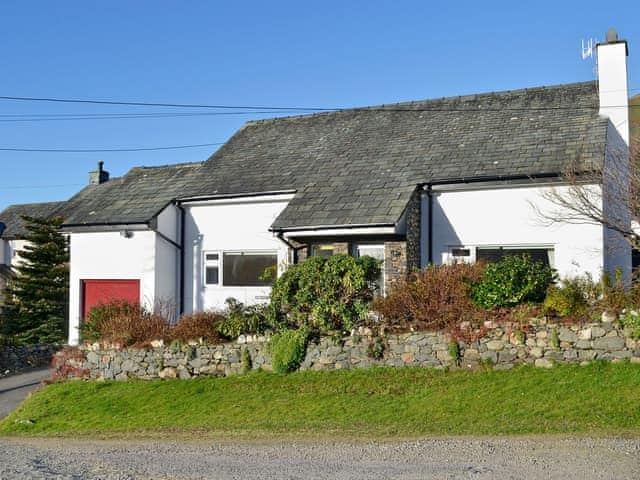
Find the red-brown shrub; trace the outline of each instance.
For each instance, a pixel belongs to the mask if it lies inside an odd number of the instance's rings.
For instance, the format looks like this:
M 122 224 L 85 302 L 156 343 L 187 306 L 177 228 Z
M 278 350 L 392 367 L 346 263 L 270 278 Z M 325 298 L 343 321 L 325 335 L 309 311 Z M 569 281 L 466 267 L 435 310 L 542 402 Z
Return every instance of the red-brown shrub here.
M 218 329 L 218 323 L 226 318 L 220 313 L 212 311 L 197 312 L 183 316 L 172 330 L 171 337 L 177 340 L 186 341 L 198 339 L 202 339 L 206 340 L 210 343 L 216 343 L 222 341 Z
M 72 378 L 84 378 L 89 374 L 90 370 L 86 368 L 82 368 L 82 363 L 85 359 L 84 353 L 76 347 L 69 347 L 67 346 L 54 354 L 51 364 L 51 377 L 44 382 L 48 384 Z
M 445 330 L 454 328 L 462 322 L 470 322 L 474 326 L 483 316 L 483 311 L 471 301 L 471 283 L 478 281 L 482 276 L 484 265 L 460 263 L 450 265 L 433 265 L 410 275 L 405 279 L 396 282 L 387 296 L 374 301 L 372 309 L 383 315 L 384 319 L 391 323 L 391 327 L 400 330 L 408 329 L 421 330 Z
M 170 325 L 167 319 L 160 314 L 150 312 L 138 303 L 117 300 L 106 304 L 101 304 L 91 309 L 87 318 L 81 327 L 83 339 L 88 340 L 99 340 L 105 343 L 110 343 L 122 346 L 146 346 L 153 340 L 164 340 L 170 338 Z

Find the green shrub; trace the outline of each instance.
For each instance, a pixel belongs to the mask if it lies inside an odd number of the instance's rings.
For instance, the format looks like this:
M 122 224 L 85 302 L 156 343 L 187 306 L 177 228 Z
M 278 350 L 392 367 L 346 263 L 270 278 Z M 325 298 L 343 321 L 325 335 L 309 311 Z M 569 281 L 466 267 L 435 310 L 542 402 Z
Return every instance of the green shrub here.
M 601 282 L 602 284 L 602 297 L 600 307 L 605 311 L 617 315 L 621 313 L 625 308 L 631 304 L 631 298 L 630 291 L 626 289 L 622 278 L 622 274 L 620 270 L 616 270 L 614 278 L 613 280 L 608 273 L 603 273 Z
M 560 348 L 560 342 L 558 330 L 554 327 L 551 331 L 551 336 L 550 341 L 553 348 L 557 350 Z
M 261 333 L 268 329 L 269 325 L 266 314 L 267 305 L 262 304 L 246 306 L 234 298 L 228 298 L 225 302 L 227 306 L 225 311 L 217 325 L 218 332 L 224 337 L 230 339 L 236 339 L 242 334 Z
M 456 341 L 450 341 L 448 345 L 448 352 L 450 356 L 455 363 L 455 364 L 459 366 L 461 362 L 462 356 L 462 354 L 459 343 Z
M 376 360 L 380 360 L 384 357 L 385 345 L 382 339 L 378 337 L 374 337 L 368 345 L 366 352 L 369 357 Z
M 349 330 L 359 324 L 365 317 L 376 286 L 375 282 L 379 272 L 379 261 L 367 256 L 356 258 L 348 255 L 340 254 L 328 258 L 312 257 L 300 264 L 292 265 L 274 282 L 269 310 L 272 323 L 282 328 L 307 326 L 324 333 L 334 330 Z
M 554 271 L 548 266 L 531 260 L 530 256 L 526 255 L 510 255 L 505 257 L 499 262 L 487 265 L 481 280 L 472 287 L 472 299 L 478 305 L 485 308 L 514 306 L 529 302 L 539 303 L 543 301 L 548 287 L 554 280 Z
M 116 300 L 108 303 L 103 303 L 91 308 L 80 328 L 82 339 L 86 341 L 100 341 L 118 344 L 122 346 L 145 345 L 154 340 L 162 340 L 169 339 L 171 327 L 167 319 L 156 313 L 151 312 L 136 302 L 131 302 L 120 300 Z
M 600 295 L 600 286 L 592 281 L 591 276 L 587 274 L 583 277 L 575 277 L 562 279 L 559 285 L 553 285 L 549 286 L 544 303 L 546 309 L 555 311 L 560 317 L 577 316 L 585 315 L 590 307 L 595 305 Z
M 273 371 L 277 373 L 288 373 L 297 370 L 304 359 L 306 354 L 306 349 L 309 336 L 309 332 L 305 327 L 297 330 L 286 329 L 279 333 L 272 336 L 269 343 L 269 347 L 272 357 L 272 363 Z
M 376 299 L 373 303 L 372 308 L 397 327 L 405 329 L 424 330 L 430 329 L 437 330 L 452 328 L 464 321 L 472 321 L 480 316 L 480 310 L 471 300 L 472 284 L 480 280 L 484 270 L 484 266 L 477 264 L 458 263 L 450 265 L 432 265 L 395 282 L 386 297 Z
M 250 351 L 247 347 L 242 348 L 241 356 L 242 372 L 245 373 L 251 371 L 253 364 Z
M 623 328 L 628 328 L 632 330 L 631 334 L 633 339 L 640 339 L 640 314 L 635 310 L 626 310 L 619 316 L 619 322 Z

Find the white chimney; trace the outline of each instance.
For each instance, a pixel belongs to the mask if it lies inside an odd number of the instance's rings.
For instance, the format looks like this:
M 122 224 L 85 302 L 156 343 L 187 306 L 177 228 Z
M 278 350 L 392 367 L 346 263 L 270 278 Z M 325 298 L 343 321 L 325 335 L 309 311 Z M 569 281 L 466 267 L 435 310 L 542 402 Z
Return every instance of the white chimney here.
M 627 64 L 628 48 L 626 40 L 618 40 L 617 32 L 612 28 L 606 34 L 606 41 L 596 45 L 599 97 L 600 106 L 599 113 L 609 118 L 627 145 L 629 145 L 628 83 L 627 74 Z

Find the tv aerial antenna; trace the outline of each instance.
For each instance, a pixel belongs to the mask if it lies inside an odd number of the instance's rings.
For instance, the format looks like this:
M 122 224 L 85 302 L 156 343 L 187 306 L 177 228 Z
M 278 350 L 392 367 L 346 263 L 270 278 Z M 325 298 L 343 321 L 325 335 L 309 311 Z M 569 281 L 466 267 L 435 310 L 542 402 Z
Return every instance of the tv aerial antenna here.
M 597 39 L 590 38 L 585 44 L 584 38 L 581 42 L 581 52 L 582 60 L 585 60 L 589 58 L 593 58 L 594 54 L 594 47 L 597 43 Z

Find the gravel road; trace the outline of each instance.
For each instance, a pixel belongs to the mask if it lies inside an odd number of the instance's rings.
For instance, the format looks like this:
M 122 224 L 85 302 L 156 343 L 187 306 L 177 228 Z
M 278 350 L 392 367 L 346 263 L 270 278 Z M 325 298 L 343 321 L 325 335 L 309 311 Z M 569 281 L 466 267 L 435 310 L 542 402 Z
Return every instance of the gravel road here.
M 358 442 L 305 441 L 221 442 L 212 440 L 192 441 L 129 441 L 95 441 L 48 439 L 0 438 L 0 478 L 59 479 L 197 479 L 371 479 L 382 478 L 405 479 L 580 479 L 640 479 L 640 440 L 616 439 L 577 439 L 536 437 L 523 439 L 436 439 L 412 441 Z

